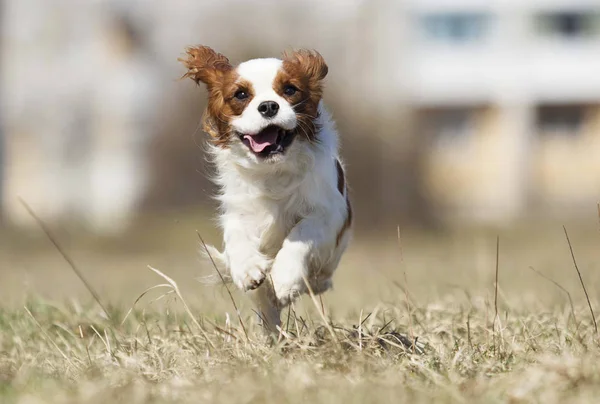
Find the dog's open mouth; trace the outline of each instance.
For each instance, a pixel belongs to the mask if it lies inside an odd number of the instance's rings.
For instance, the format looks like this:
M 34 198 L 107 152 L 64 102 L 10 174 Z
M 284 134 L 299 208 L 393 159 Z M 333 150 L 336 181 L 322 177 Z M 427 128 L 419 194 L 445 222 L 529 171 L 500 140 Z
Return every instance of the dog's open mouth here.
M 238 134 L 242 142 L 256 155 L 262 157 L 267 157 L 272 155 L 284 153 L 286 148 L 292 143 L 295 133 L 295 131 L 289 131 L 275 125 L 269 125 L 258 133 L 253 135 L 245 134 Z

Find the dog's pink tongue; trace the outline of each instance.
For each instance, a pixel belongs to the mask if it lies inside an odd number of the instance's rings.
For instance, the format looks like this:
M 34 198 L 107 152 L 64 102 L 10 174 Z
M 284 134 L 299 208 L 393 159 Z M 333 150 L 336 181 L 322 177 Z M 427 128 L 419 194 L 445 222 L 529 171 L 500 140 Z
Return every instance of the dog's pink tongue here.
M 255 135 L 245 135 L 244 138 L 248 140 L 251 148 L 254 152 L 259 153 L 263 151 L 267 146 L 273 145 L 277 142 L 278 132 L 278 128 L 274 127 L 269 127 Z

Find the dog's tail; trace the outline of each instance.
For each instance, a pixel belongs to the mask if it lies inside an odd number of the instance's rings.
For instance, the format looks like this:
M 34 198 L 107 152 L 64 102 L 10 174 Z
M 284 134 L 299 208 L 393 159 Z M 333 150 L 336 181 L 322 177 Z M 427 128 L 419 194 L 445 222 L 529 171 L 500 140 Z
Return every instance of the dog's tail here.
M 220 251 L 215 247 L 211 245 L 206 245 L 206 249 L 201 246 L 201 254 L 203 262 L 207 265 L 207 267 L 212 269 L 215 273 L 197 278 L 198 281 L 205 284 L 216 284 L 224 282 L 229 283 L 231 282 L 231 278 L 226 255 Z

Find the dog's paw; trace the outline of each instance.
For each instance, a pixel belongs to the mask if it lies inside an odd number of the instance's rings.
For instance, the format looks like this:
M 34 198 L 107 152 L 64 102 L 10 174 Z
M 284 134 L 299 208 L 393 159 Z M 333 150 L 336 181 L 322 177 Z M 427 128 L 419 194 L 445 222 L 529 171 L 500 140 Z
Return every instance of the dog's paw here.
M 278 307 L 283 308 L 287 306 L 297 299 L 301 294 L 306 293 L 306 288 L 304 285 L 297 282 L 288 284 L 282 283 L 273 286 L 277 302 Z
M 271 278 L 276 299 L 279 306 L 284 307 L 290 304 L 300 295 L 307 292 L 306 284 L 304 280 L 308 271 L 303 264 L 304 260 L 300 257 L 296 257 L 290 254 L 287 255 L 280 252 L 276 259 L 271 272 Z
M 264 282 L 271 263 L 269 260 L 259 256 L 259 257 L 250 258 L 236 266 L 231 268 L 231 274 L 233 282 L 235 283 L 237 287 L 244 291 L 252 290 L 257 288 Z

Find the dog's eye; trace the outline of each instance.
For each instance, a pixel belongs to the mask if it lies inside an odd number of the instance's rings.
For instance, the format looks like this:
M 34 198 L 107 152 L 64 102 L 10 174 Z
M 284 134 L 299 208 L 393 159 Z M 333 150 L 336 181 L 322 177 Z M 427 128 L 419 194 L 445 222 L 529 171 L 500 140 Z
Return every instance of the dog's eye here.
M 285 95 L 290 96 L 294 95 L 298 90 L 297 88 L 292 85 L 288 85 L 286 86 L 285 86 L 283 91 Z
M 246 91 L 242 90 L 238 90 L 233 96 L 239 100 L 243 100 L 247 98 L 248 98 L 248 94 Z

